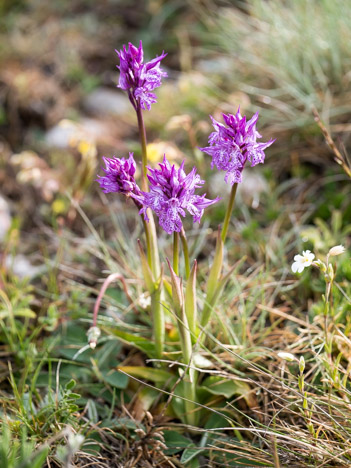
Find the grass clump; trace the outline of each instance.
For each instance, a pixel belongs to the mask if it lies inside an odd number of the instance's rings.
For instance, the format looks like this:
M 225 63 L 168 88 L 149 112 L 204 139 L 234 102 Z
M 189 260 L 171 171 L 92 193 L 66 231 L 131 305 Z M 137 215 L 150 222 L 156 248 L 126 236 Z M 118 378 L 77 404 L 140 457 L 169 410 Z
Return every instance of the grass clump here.
M 229 7 L 220 8 L 215 22 L 209 23 L 214 45 L 222 50 L 227 55 L 233 69 L 238 87 L 250 95 L 265 108 L 264 116 L 270 123 L 285 129 L 303 128 L 306 124 L 312 124 L 312 107 L 318 108 L 326 122 L 345 122 L 351 112 L 346 99 L 350 91 L 350 81 L 349 72 L 351 61 L 351 54 L 348 45 L 351 39 L 351 7 L 349 3 L 339 0 L 334 2 L 314 0 L 310 1 L 300 0 L 282 3 L 278 0 L 272 0 L 265 2 L 250 0 L 245 6 L 245 10 Z

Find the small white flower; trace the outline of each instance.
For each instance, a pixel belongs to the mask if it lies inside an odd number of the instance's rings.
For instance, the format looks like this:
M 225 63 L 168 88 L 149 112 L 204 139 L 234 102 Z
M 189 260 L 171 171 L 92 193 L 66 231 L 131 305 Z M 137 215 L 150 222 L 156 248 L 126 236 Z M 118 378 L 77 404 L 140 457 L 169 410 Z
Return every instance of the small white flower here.
M 144 294 L 143 292 L 139 298 L 139 305 L 144 309 L 145 309 L 151 305 L 151 296 L 146 296 L 145 292 Z
M 302 252 L 302 255 L 295 255 L 294 260 L 294 262 L 291 267 L 293 272 L 296 273 L 296 272 L 300 273 L 305 269 L 303 268 L 308 267 L 312 264 L 314 257 L 315 259 L 315 255 L 308 250 Z
M 85 439 L 84 436 L 83 436 L 79 434 L 73 434 L 71 433 L 68 437 L 68 444 L 70 448 L 71 452 L 73 452 L 73 453 L 77 452 L 83 443 Z
M 339 246 L 335 246 L 330 249 L 328 255 L 331 256 L 336 256 L 341 254 L 345 252 L 345 247 L 342 245 L 337 245 Z
M 284 360 L 291 362 L 295 361 L 296 359 L 296 358 L 293 354 L 286 352 L 278 352 L 277 356 Z

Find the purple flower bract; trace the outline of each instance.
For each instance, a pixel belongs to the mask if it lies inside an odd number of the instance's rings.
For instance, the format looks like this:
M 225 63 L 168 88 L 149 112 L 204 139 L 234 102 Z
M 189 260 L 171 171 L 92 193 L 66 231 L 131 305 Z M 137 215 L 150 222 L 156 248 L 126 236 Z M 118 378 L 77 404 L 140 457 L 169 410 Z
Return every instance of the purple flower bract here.
M 102 157 L 106 167 L 104 168 L 105 176 L 98 176 L 97 182 L 99 183 L 104 193 L 119 192 L 129 196 L 135 197 L 140 196 L 141 192 L 135 181 L 134 176 L 136 169 L 136 164 L 133 157 L 133 153 L 129 153 L 129 159 L 112 157 L 112 158 Z
M 265 143 L 258 143 L 257 139 L 262 137 L 256 130 L 256 124 L 259 116 L 258 111 L 248 122 L 245 117 L 240 116 L 240 107 L 235 115 L 222 113 L 225 125 L 218 122 L 210 115 L 215 131 L 209 135 L 209 147 L 199 148 L 212 157 L 211 168 L 215 166 L 220 170 L 226 171 L 225 182 L 231 185 L 242 182 L 242 173 L 247 160 L 252 167 L 260 163 L 263 163 L 265 158 L 264 150 L 272 144 L 275 140 L 272 139 Z
M 124 44 L 122 51 L 116 51 L 120 60 L 120 65 L 116 67 L 120 69 L 120 75 L 118 87 L 127 91 L 130 99 L 135 109 L 141 108 L 150 110 L 152 104 L 157 101 L 156 95 L 152 91 L 161 85 L 161 81 L 162 77 L 166 77 L 167 73 L 160 68 L 160 62 L 167 54 L 163 53 L 149 62 L 143 64 L 143 53 L 142 42 L 141 40 L 138 48 L 129 42 L 128 50 Z
M 195 189 L 202 186 L 204 182 L 196 172 L 195 166 L 187 176 L 184 170 L 184 160 L 178 170 L 174 165 L 170 165 L 165 156 L 163 162 L 159 164 L 159 169 L 148 168 L 149 172 L 148 178 L 150 183 L 150 192 L 142 192 L 142 199 L 139 199 L 143 206 L 140 212 L 144 214 L 145 220 L 148 221 L 146 210 L 150 208 L 154 211 L 159 218 L 160 225 L 169 235 L 173 232 L 180 232 L 182 228 L 182 223 L 181 216 L 185 217 L 187 210 L 193 217 L 193 222 L 200 222 L 204 209 L 220 200 L 220 197 L 213 200 L 206 199 L 204 195 L 195 195 Z

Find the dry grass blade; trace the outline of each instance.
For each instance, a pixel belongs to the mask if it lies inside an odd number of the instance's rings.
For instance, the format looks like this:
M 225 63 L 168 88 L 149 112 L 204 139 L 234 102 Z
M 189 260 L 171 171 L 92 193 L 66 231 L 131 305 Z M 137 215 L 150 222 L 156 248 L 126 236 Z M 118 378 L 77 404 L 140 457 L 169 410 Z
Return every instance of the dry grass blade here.
M 335 161 L 341 166 L 347 175 L 351 178 L 351 166 L 349 161 L 347 155 L 343 156 L 341 152 L 340 152 L 331 136 L 326 127 L 321 120 L 318 111 L 314 108 L 312 108 L 315 120 L 322 132 L 328 145 L 333 152 Z

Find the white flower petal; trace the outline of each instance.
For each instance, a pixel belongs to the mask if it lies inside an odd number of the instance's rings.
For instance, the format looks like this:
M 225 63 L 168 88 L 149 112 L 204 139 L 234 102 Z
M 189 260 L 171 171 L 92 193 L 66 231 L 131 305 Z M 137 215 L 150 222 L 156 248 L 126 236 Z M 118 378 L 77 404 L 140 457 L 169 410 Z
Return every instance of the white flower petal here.
M 298 273 L 302 273 L 304 269 L 304 265 L 302 264 L 301 263 L 298 267 L 297 271 Z
M 302 256 L 298 254 L 299 255 L 295 255 L 294 258 L 294 260 L 297 262 L 301 262 L 303 260 L 303 256 Z
M 308 260 L 309 261 L 312 263 L 312 262 L 315 257 L 316 256 L 312 253 L 310 253 L 305 256 Z

